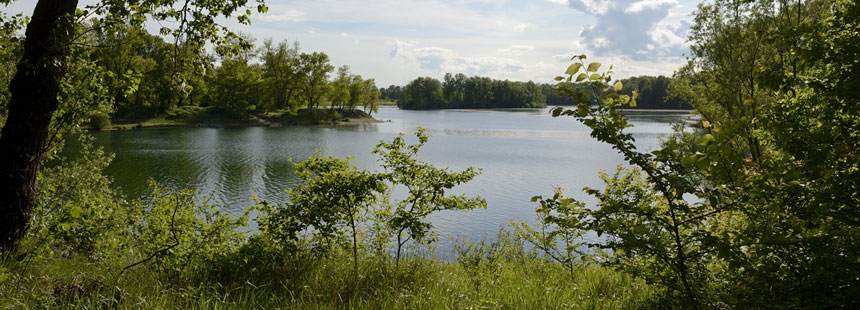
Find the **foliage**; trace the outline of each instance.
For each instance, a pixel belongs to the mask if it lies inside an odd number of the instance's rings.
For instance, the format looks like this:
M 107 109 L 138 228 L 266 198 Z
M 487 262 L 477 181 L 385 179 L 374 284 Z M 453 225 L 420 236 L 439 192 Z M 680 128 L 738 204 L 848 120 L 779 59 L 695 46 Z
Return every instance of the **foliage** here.
M 266 108 L 282 109 L 287 108 L 294 110 L 296 107 L 296 103 L 292 101 L 298 87 L 300 80 L 299 69 L 299 47 L 298 42 L 294 42 L 290 48 L 287 41 L 280 42 L 275 47 L 270 39 L 265 41 L 260 51 L 262 66 L 265 93 L 264 97 L 267 102 Z
M 4 307 L 19 308 L 211 309 L 218 308 L 245 309 L 269 308 L 294 309 L 400 309 L 478 309 L 483 308 L 506 309 L 638 309 L 644 307 L 652 291 L 639 280 L 609 269 L 595 266 L 577 267 L 573 278 L 559 265 L 535 257 L 535 253 L 523 248 L 522 241 L 501 232 L 493 241 L 482 240 L 485 247 L 469 255 L 481 257 L 476 268 L 437 259 L 416 257 L 402 260 L 400 271 L 394 271 L 385 260 L 362 259 L 359 266 L 360 276 L 354 276 L 349 253 L 338 250 L 323 258 L 310 256 L 279 256 L 273 262 L 252 260 L 253 256 L 232 260 L 225 259 L 185 267 L 198 271 L 188 276 L 203 279 L 199 282 L 181 281 L 171 283 L 156 269 L 140 267 L 118 274 L 87 256 L 51 256 L 20 262 L 7 258 L 0 259 L 0 275 L 6 275 L 5 281 L 0 277 L 0 291 Z M 466 243 L 458 243 L 458 247 L 467 247 Z
M 110 127 L 111 123 L 109 115 L 103 112 L 95 112 L 90 115 L 89 122 L 89 126 L 91 129 L 100 130 Z
M 0 12 L 0 127 L 4 122 L 10 98 L 8 86 L 16 71 L 16 62 L 20 57 L 22 50 L 22 44 L 21 39 L 15 35 L 25 24 L 26 20 L 22 15 L 10 16 L 3 12 Z
M 452 75 L 448 72 L 441 83 L 437 80 L 429 77 L 421 77 L 414 80 L 400 90 L 394 89 L 400 97 L 396 98 L 399 108 L 408 109 L 430 109 L 463 108 L 471 109 L 480 108 L 524 108 L 545 107 L 545 98 L 537 84 L 530 82 L 518 82 L 494 80 L 486 77 L 467 77 L 463 74 Z M 389 92 L 393 89 L 389 86 Z M 390 93 L 389 98 L 393 98 Z
M 351 234 L 353 260 L 357 269 L 358 264 L 358 226 L 367 212 L 377 200 L 378 194 L 384 192 L 386 187 L 379 176 L 364 170 L 359 170 L 347 160 L 342 160 L 331 157 L 323 157 L 318 153 L 305 161 L 295 164 L 296 174 L 305 184 L 289 190 L 290 202 L 275 209 L 268 208 L 259 222 L 262 231 L 271 235 L 281 246 L 289 251 L 299 250 L 301 241 L 299 233 L 311 229 L 313 235 L 311 247 L 317 252 L 323 253 L 333 248 L 344 229 L 348 229 Z
M 537 195 L 531 200 L 540 204 L 535 210 L 537 217 L 534 228 L 525 221 L 511 221 L 510 225 L 514 229 L 514 233 L 543 253 L 546 259 L 555 261 L 568 269 L 572 277 L 576 266 L 584 265 L 590 254 L 580 249 L 585 244 L 582 240 L 584 231 L 577 226 L 582 219 L 584 205 L 570 198 L 564 198 L 563 191 L 560 187 L 554 187 L 554 194 L 549 200 Z
M 854 56 L 859 52 L 856 37 L 857 5 L 854 1 L 766 2 L 744 2 L 719 1 L 699 7 L 690 37 L 694 59 L 677 73 L 670 92 L 691 104 L 702 117 L 701 127 L 680 129 L 651 154 L 636 151 L 632 134 L 623 131 L 630 125 L 617 113 L 618 106 L 637 103 L 637 92 L 629 96 L 615 93 L 624 89 L 623 83 L 610 84 L 609 74 L 592 74 L 591 64 L 584 74 L 575 75 L 586 65 L 582 62 L 571 65 L 557 87 L 580 102 L 576 109 L 554 109 L 554 115 L 571 115 L 592 129 L 592 136 L 613 146 L 636 168 L 602 176 L 608 187 L 604 190 L 585 189 L 600 201 L 595 210 L 583 210 L 588 215 L 572 227 L 593 230 L 607 239 L 591 245 L 612 250 L 605 261 L 660 285 L 659 301 L 684 307 L 795 308 L 853 308 L 856 304 L 859 249 L 854 241 L 860 232 L 856 212 L 845 212 L 860 202 L 854 189 L 858 186 L 856 151 L 857 133 L 857 97 Z M 601 94 L 599 106 L 591 106 L 594 94 Z M 586 82 L 573 87 L 570 80 Z M 687 298 L 680 305 L 678 295 Z
M 617 108 L 622 105 L 635 106 L 638 93 L 634 92 L 632 96 L 616 94 L 624 87 L 620 81 L 610 85 L 612 67 L 602 74 L 596 73 L 602 65 L 596 61 L 586 65 L 584 54 L 574 58 L 579 60 L 568 67 L 565 77 L 557 77 L 559 90 L 576 99 L 580 102 L 575 109 L 556 108 L 552 110 L 553 116 L 570 115 L 591 129 L 591 136 L 610 145 L 624 156 L 626 160 L 637 166 L 647 175 L 648 184 L 636 178 L 637 172 L 621 175 L 617 174 L 611 179 L 607 179 L 609 188 L 605 194 L 594 190 L 586 190 L 600 200 L 599 208 L 591 211 L 581 206 L 584 220 L 567 225 L 577 228 L 594 231 L 609 238 L 610 242 L 591 244 L 597 247 L 608 249 L 618 258 L 630 254 L 620 263 L 632 272 L 648 271 L 660 273 L 658 277 L 645 277 L 652 281 L 660 281 L 668 290 L 667 300 L 680 301 L 682 305 L 693 307 L 701 303 L 707 278 L 703 275 L 707 262 L 707 252 L 701 252 L 702 244 L 709 241 L 702 222 L 712 213 L 711 209 L 690 204 L 684 198 L 684 194 L 694 192 L 694 184 L 681 177 L 690 171 L 678 163 L 662 161 L 671 150 L 662 150 L 649 154 L 636 151 L 633 136 L 623 130 L 632 126 L 622 117 Z M 597 95 L 598 91 L 609 92 L 600 96 L 602 105 L 591 105 L 591 97 Z M 570 81 L 582 82 L 581 87 L 571 87 Z M 670 294 L 679 293 L 683 298 L 676 298 Z
M 350 74 L 348 65 L 338 68 L 337 76 L 331 84 L 331 90 L 329 94 L 330 108 L 340 107 L 341 109 L 349 111 L 354 110 L 359 106 L 363 107 L 365 111 L 374 112 L 378 110 L 378 101 L 380 94 L 376 89 L 375 83 L 373 79 L 363 79 L 360 75 Z
M 125 200 L 110 187 L 111 180 L 102 173 L 111 162 L 113 156 L 92 145 L 93 139 L 82 134 L 78 139 L 81 151 L 72 159 L 61 157 L 49 162 L 48 167 L 42 170 L 39 177 L 40 191 L 39 199 L 34 209 L 30 237 L 34 250 L 41 251 L 53 250 L 66 255 L 77 253 L 97 256 L 129 246 L 128 217 Z
M 330 91 L 328 79 L 329 75 L 334 68 L 329 62 L 329 58 L 325 53 L 315 52 L 310 54 L 302 53 L 299 57 L 299 61 L 301 68 L 302 83 L 300 85 L 300 95 L 306 102 L 308 108 L 314 109 L 318 109 L 322 98 Z
M 143 27 L 132 22 L 114 23 L 100 19 L 93 19 L 91 27 L 80 26 L 82 44 L 76 47 L 79 54 L 87 56 L 91 69 L 78 77 L 68 77 L 71 83 L 98 81 L 98 96 L 89 96 L 102 102 L 98 105 L 99 114 L 113 114 L 117 122 L 130 122 L 162 117 L 170 118 L 172 111 L 189 107 L 216 107 L 227 114 L 245 116 L 273 111 L 280 113 L 293 112 L 304 105 L 317 110 L 326 98 L 332 102 L 330 108 L 356 109 L 360 107 L 371 113 L 377 110 L 379 95 L 373 79 L 365 79 L 346 70 L 341 82 L 335 82 L 329 87 L 328 75 L 333 69 L 324 53 L 300 53 L 298 42 L 289 45 L 286 41 L 275 44 L 269 39 L 258 49 L 252 49 L 253 36 L 241 34 L 223 40 L 224 45 L 215 49 L 223 58 L 219 64 L 213 56 L 203 54 L 186 43 L 166 42 L 160 37 L 148 33 Z M 14 48 L 15 38 L 10 35 L 4 35 L 10 42 Z M 11 48 L 6 55 L 12 57 L 17 49 Z M 5 64 L 13 67 L 15 60 L 11 58 Z
M 430 77 L 419 77 L 412 81 L 403 88 L 400 94 L 400 97 L 397 102 L 399 108 L 426 109 L 443 106 L 442 87 L 439 81 Z
M 390 86 L 386 88 L 384 87 L 379 89 L 380 93 L 380 98 L 391 101 L 396 101 L 400 99 L 402 88 L 399 86 L 394 85 L 390 85 Z
M 209 104 L 240 115 L 245 115 L 255 108 L 261 101 L 261 89 L 263 82 L 260 66 L 249 64 L 246 60 L 240 59 L 229 59 L 223 61 L 210 77 L 207 83 L 209 87 Z
M 171 279 L 188 279 L 188 273 L 199 272 L 188 267 L 193 266 L 204 269 L 206 263 L 220 258 L 233 251 L 245 241 L 245 234 L 237 228 L 246 226 L 251 209 L 245 210 L 242 214 L 234 215 L 224 211 L 218 206 L 199 199 L 191 190 L 171 191 L 153 181 L 150 186 L 150 194 L 141 200 L 134 202 L 130 216 L 132 233 L 137 242 L 137 250 L 148 255 L 142 262 L 152 258 L 155 270 L 165 274 Z M 124 267 L 129 268 L 134 265 Z
M 624 109 L 691 109 L 692 107 L 684 101 L 681 97 L 673 95 L 671 84 L 675 81 L 675 77 L 656 76 L 636 76 L 619 80 L 623 86 L 618 92 L 625 95 L 632 96 L 633 92 L 637 92 L 637 105 L 634 107 L 625 105 Z M 542 84 L 541 87 L 543 93 L 546 98 L 547 105 L 558 106 L 578 105 L 577 99 L 562 92 L 555 91 L 554 85 Z M 599 100 L 596 96 L 591 99 L 592 104 L 599 104 Z M 570 87 L 580 87 L 575 83 L 571 83 Z M 606 93 L 602 90 L 596 92 L 601 95 Z
M 380 164 L 385 170 L 381 176 L 389 181 L 393 187 L 402 186 L 407 190 L 407 197 L 395 203 L 389 224 L 395 232 L 396 242 L 396 261 L 399 261 L 402 247 L 410 240 L 421 243 L 431 243 L 436 239 L 432 231 L 432 224 L 426 220 L 429 215 L 438 211 L 449 210 L 469 210 L 477 208 L 486 208 L 486 201 L 479 197 L 469 197 L 465 195 L 446 195 L 445 191 L 471 180 L 480 173 L 480 170 L 470 167 L 463 171 L 451 172 L 446 168 L 441 169 L 416 159 L 420 148 L 430 139 L 422 127 L 415 134 L 418 139 L 418 144 L 407 145 L 402 134 L 396 137 L 390 142 L 381 142 L 374 148 L 373 153 L 378 155 Z
M 130 202 L 111 188 L 111 180 L 102 173 L 113 157 L 92 146 L 92 138 L 81 134 L 79 141 L 81 152 L 70 160 L 63 157 L 53 160 L 40 174 L 41 192 L 34 212 L 31 231 L 20 247 L 21 257 L 34 260 L 85 257 L 114 273 L 121 273 L 145 263 L 152 263 L 151 267 L 138 267 L 156 270 L 169 281 L 191 281 L 190 276 L 204 271 L 206 262 L 214 261 L 231 252 L 245 240 L 243 231 L 237 229 L 245 225 L 251 210 L 235 215 L 222 211 L 220 207 L 198 199 L 190 190 L 170 191 L 155 182 L 151 184 L 150 193 L 142 199 Z

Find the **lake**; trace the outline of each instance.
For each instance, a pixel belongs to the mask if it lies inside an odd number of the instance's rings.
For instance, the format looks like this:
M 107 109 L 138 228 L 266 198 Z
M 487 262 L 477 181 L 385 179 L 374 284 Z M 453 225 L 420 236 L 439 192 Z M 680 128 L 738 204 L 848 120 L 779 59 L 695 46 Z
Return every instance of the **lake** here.
M 419 154 L 419 159 L 437 166 L 459 170 L 471 166 L 482 168 L 482 173 L 471 182 L 450 192 L 483 196 L 489 207 L 480 210 L 440 212 L 432 217 L 442 247 L 451 238 L 462 236 L 474 239 L 493 235 L 511 219 L 533 220 L 535 204 L 529 200 L 534 195 L 552 195 L 552 185 L 561 186 L 567 195 L 594 204 L 581 190 L 584 186 L 603 187 L 597 173 L 603 169 L 612 172 L 624 159 L 608 146 L 590 137 L 588 128 L 569 117 L 552 118 L 546 109 L 405 111 L 386 105 L 372 116 L 386 122 L 370 124 L 302 127 L 222 129 L 208 128 L 180 128 L 93 132 L 97 145 L 116 156 L 107 170 L 115 185 L 132 199 L 146 192 L 149 177 L 171 188 L 191 188 L 219 203 L 234 213 L 252 204 L 251 192 L 256 193 L 259 199 L 274 203 L 284 202 L 288 197 L 284 190 L 297 184 L 290 159 L 301 161 L 319 150 L 324 154 L 338 157 L 353 156 L 358 167 L 377 170 L 376 156 L 369 153 L 380 140 L 390 140 L 401 132 L 407 134 L 407 143 L 415 143 L 414 133 L 418 127 L 426 128 L 431 138 Z M 671 132 L 673 123 L 692 119 L 689 111 L 633 111 L 626 113 L 635 127 L 630 128 L 640 149 L 651 150 L 661 138 Z

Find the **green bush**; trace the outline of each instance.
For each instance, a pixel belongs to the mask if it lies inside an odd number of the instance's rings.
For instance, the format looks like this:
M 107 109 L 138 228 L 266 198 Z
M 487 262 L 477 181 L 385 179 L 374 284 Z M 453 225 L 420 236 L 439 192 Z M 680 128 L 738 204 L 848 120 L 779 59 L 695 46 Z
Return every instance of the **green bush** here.
M 170 120 L 185 121 L 192 119 L 197 116 L 206 109 L 198 106 L 185 105 L 185 106 L 178 107 L 168 110 L 163 118 Z
M 111 127 L 111 122 L 110 117 L 107 113 L 101 112 L 96 112 L 91 114 L 88 122 L 90 129 L 99 130 L 105 129 Z

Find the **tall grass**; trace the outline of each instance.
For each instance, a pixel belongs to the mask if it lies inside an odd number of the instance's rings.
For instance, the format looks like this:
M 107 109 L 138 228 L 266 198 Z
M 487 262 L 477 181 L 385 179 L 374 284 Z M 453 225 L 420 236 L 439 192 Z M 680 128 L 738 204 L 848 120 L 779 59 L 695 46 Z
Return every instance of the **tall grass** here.
M 40 257 L 21 259 L 6 255 L 0 263 L 0 309 L 84 309 L 99 308 L 122 309 L 629 309 L 642 307 L 651 294 L 650 288 L 629 276 L 598 266 L 578 266 L 572 271 L 528 251 L 509 234 L 501 232 L 498 241 L 476 244 L 460 243 L 455 261 L 445 261 L 430 257 L 413 256 L 401 261 L 398 268 L 389 257 L 365 254 L 360 261 L 358 269 L 354 271 L 349 252 L 336 250 L 326 257 L 316 257 L 302 253 L 287 255 L 262 254 L 247 247 L 209 262 L 204 266 L 186 266 L 191 270 L 205 270 L 179 279 L 168 277 L 145 264 L 124 272 L 119 271 L 126 262 L 107 262 L 83 255 L 66 256 L 49 254 Z

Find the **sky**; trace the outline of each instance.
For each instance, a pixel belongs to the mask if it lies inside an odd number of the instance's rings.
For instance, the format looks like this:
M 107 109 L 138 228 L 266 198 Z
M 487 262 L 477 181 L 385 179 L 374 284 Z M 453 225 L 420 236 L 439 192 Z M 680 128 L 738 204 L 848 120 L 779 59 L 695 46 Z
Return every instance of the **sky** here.
M 267 14 L 254 14 L 250 28 L 231 21 L 225 22 L 232 30 L 249 34 L 259 43 L 269 38 L 275 41 L 298 41 L 303 52 L 322 51 L 329 55 L 333 66 L 348 65 L 353 73 L 376 79 L 377 86 L 402 85 L 419 76 L 441 77 L 447 72 L 514 80 L 547 83 L 565 71 L 572 55 L 587 54 L 588 60 L 614 65 L 616 79 L 637 75 L 669 75 L 684 63 L 688 48 L 686 37 L 698 0 L 534 0 L 528 1 L 506 0 L 385 0 L 361 1 L 308 0 L 265 0 L 269 10 Z M 30 15 L 36 0 L 20 0 L 0 10 L 12 14 L 20 13 Z

